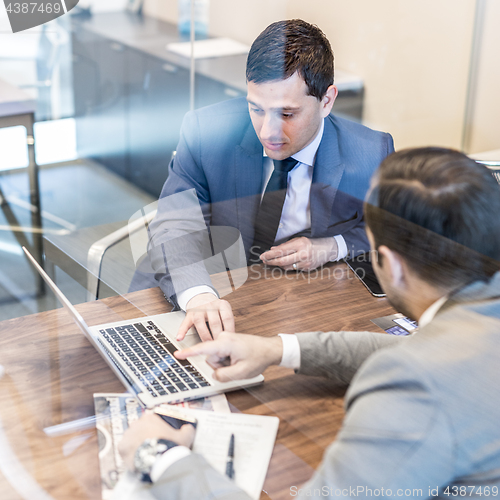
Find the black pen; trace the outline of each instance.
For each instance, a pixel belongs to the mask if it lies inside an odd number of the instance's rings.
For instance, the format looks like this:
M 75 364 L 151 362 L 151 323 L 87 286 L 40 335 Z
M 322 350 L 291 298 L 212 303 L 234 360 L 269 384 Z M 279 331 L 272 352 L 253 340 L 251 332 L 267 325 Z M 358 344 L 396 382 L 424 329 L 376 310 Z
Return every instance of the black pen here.
M 235 438 L 234 433 L 231 435 L 226 465 L 226 476 L 231 479 L 233 479 L 234 475 L 234 450 Z

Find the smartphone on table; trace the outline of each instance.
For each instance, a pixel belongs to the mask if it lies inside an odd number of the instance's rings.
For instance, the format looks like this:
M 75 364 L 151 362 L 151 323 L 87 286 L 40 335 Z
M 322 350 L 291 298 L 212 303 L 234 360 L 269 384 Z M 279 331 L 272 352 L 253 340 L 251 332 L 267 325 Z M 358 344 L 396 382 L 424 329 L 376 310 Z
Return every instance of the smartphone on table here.
M 384 297 L 386 296 L 379 283 L 371 264 L 371 259 L 372 253 L 368 252 L 351 258 L 343 259 L 356 276 L 373 296 L 378 297 Z

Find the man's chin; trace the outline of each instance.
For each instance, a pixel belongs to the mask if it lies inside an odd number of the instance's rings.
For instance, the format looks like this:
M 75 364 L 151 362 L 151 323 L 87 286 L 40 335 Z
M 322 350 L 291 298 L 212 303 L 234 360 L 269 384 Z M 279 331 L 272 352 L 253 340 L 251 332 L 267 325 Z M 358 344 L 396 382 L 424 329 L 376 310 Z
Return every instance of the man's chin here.
M 288 151 L 278 150 L 271 150 L 265 147 L 264 146 L 264 150 L 267 156 L 273 160 L 277 160 L 279 161 L 283 160 L 291 155 L 286 152 Z
M 386 297 L 386 298 L 389 303 L 397 312 L 401 313 L 405 316 L 412 320 L 417 321 L 418 319 L 419 318 L 414 318 L 412 313 L 409 310 L 404 302 L 397 297 L 391 297 L 389 292 Z

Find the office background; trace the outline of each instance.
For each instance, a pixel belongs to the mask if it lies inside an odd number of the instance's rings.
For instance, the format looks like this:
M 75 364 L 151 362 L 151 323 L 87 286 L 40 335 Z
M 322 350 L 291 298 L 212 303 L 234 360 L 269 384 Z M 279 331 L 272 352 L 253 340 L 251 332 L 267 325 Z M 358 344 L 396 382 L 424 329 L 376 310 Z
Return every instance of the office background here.
M 91 7 L 92 18 L 67 16 L 44 26 L 14 35 L 10 34 L 3 6 L 0 10 L 0 78 L 25 91 L 36 103 L 35 142 L 40 173 L 43 230 L 49 240 L 57 231 L 71 239 L 82 230 L 126 222 L 136 210 L 154 201 L 164 179 L 183 115 L 189 108 L 189 61 L 168 56 L 164 41 L 177 41 L 178 0 L 144 0 L 144 19 L 125 12 L 126 0 L 80 1 L 80 7 Z M 331 41 L 343 90 L 334 110 L 394 136 L 396 148 L 434 144 L 457 148 L 473 154 L 500 149 L 500 103 L 496 90 L 500 69 L 498 54 L 500 6 L 496 0 L 373 1 L 313 0 L 309 2 L 294 0 L 209 0 L 209 36 L 229 38 L 248 45 L 270 23 L 279 19 L 300 17 L 321 27 Z M 0 211 L 0 320 L 56 307 L 53 299 L 37 293 L 35 279 L 4 214 Z M 30 226 L 29 193 L 26 172 L 25 130 L 0 130 L 0 185 L 21 225 Z M 225 65 L 222 58 L 196 62 L 195 107 L 244 94 L 244 55 Z M 85 283 L 58 261 L 52 271 L 58 283 L 75 304 L 88 299 Z M 112 254 L 102 263 L 111 270 Z
M 363 120 L 369 126 L 389 132 L 394 136 L 396 148 L 435 144 L 461 149 L 472 54 L 475 36 L 480 39 L 479 61 L 474 76 L 478 84 L 473 96 L 474 110 L 471 140 L 466 152 L 472 153 L 497 149 L 500 143 L 500 129 L 498 125 L 500 106 L 496 88 L 500 75 L 498 52 L 500 37 L 498 26 L 500 19 L 500 4 L 494 0 L 442 0 L 438 1 L 358 0 L 349 3 L 342 0 L 313 0 L 309 2 L 298 0 L 257 0 L 250 2 L 223 0 L 210 0 L 210 32 L 218 36 L 227 36 L 249 44 L 270 22 L 285 18 L 300 18 L 318 25 L 329 38 L 336 57 L 336 67 L 355 74 L 363 79 L 366 88 Z M 177 0 L 145 0 L 145 12 L 163 19 L 175 22 L 177 11 Z M 475 17 L 478 8 L 482 17 L 474 33 Z

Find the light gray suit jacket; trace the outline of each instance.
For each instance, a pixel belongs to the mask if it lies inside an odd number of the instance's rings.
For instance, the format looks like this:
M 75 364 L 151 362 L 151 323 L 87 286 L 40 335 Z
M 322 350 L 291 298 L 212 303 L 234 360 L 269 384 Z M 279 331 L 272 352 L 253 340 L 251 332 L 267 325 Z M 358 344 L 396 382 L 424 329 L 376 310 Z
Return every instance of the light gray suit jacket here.
M 500 271 L 487 283 L 477 282 L 465 288 L 442 306 L 434 320 L 410 338 L 401 338 L 366 332 L 319 333 L 315 332 L 298 334 L 301 351 L 301 374 L 326 376 L 335 384 L 351 383 L 346 396 L 346 414 L 342 428 L 325 453 L 322 463 L 311 480 L 304 486 L 298 498 L 311 498 L 315 491 L 342 497 L 372 498 L 376 496 L 427 498 L 435 496 L 448 499 L 459 497 L 464 492 L 473 497 L 484 498 L 486 492 L 499 495 L 500 473 Z M 200 456 L 192 455 L 171 466 L 151 491 L 159 499 L 248 499 L 245 493 L 241 492 L 226 478 L 215 472 Z

